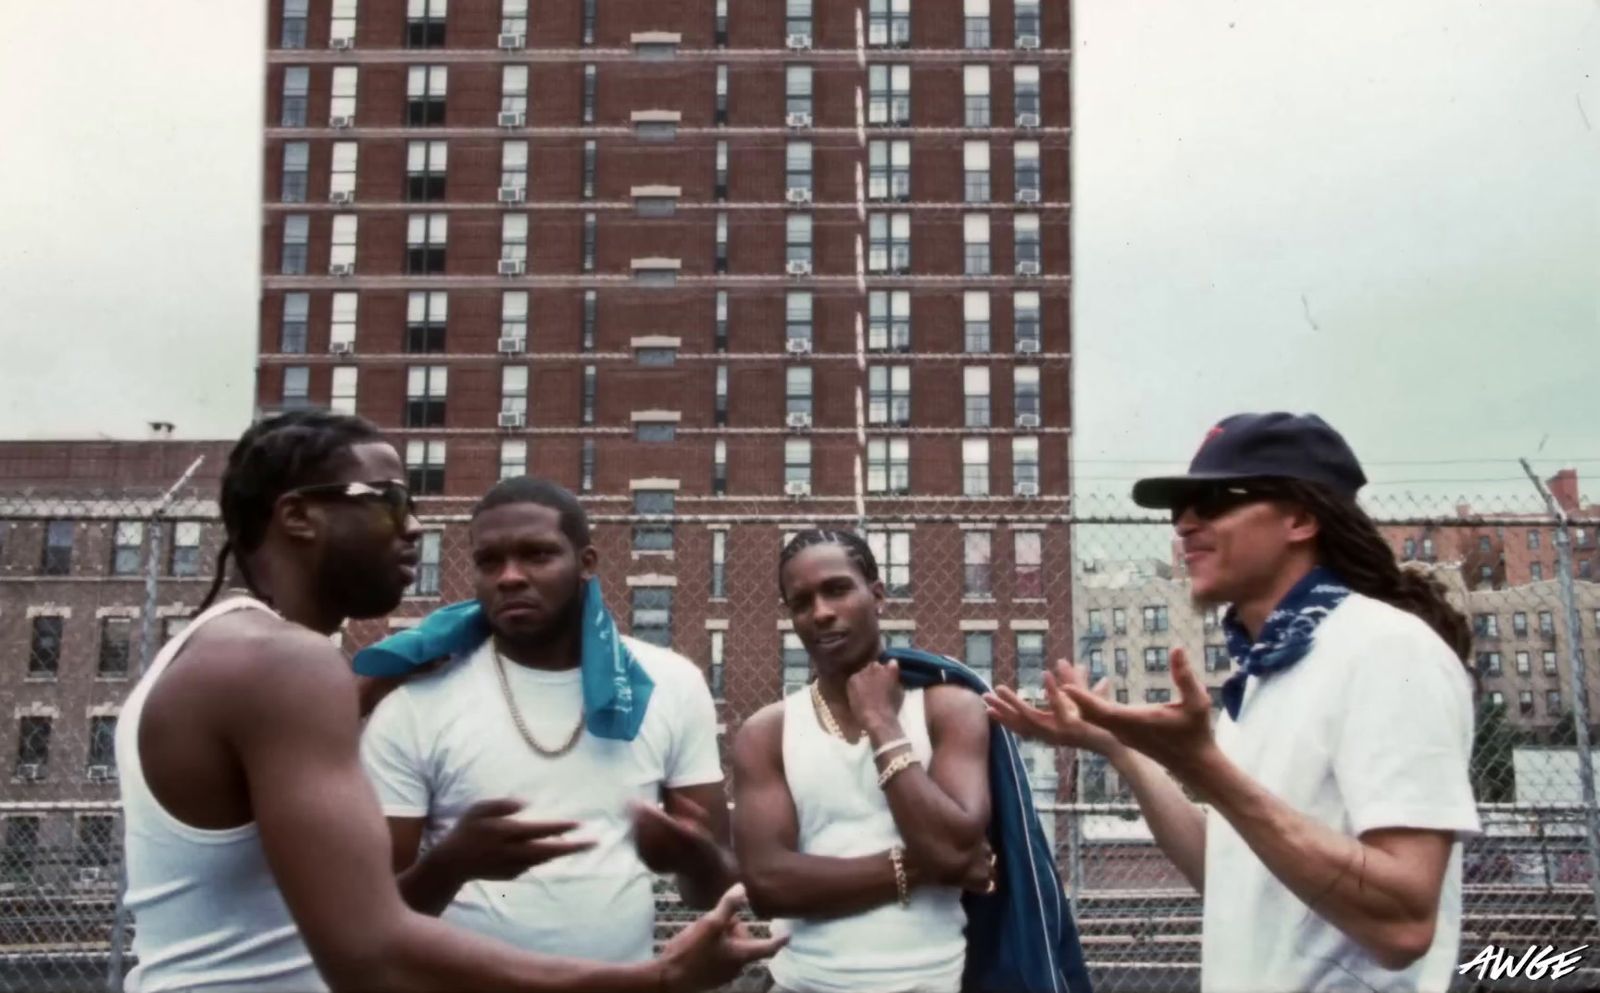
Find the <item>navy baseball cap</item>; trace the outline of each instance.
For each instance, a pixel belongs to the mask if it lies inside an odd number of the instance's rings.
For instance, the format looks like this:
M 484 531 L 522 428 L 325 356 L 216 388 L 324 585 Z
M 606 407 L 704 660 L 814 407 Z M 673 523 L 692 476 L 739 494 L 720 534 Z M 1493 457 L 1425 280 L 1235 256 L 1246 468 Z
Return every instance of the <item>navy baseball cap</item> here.
M 1321 485 L 1340 495 L 1353 498 L 1367 480 L 1356 456 L 1342 436 L 1317 415 L 1277 412 L 1228 416 L 1209 431 L 1192 460 L 1187 475 L 1140 479 L 1133 487 L 1133 499 L 1140 507 L 1174 510 L 1187 504 L 1193 495 L 1219 483 L 1263 479 L 1294 479 Z

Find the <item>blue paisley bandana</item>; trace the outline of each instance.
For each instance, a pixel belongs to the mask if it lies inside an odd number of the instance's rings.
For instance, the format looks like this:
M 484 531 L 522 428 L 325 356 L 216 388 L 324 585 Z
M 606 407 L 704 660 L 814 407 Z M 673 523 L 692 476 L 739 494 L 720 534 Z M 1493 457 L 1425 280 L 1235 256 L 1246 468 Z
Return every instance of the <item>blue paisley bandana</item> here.
M 1221 689 L 1222 701 L 1231 719 L 1238 719 L 1247 682 L 1250 676 L 1264 677 L 1291 667 L 1305 657 L 1313 645 L 1315 632 L 1321 623 L 1352 592 L 1331 570 L 1318 566 L 1296 583 L 1268 617 L 1254 642 L 1238 620 L 1235 608 L 1230 608 L 1223 620 L 1228 653 L 1239 665 L 1238 671 L 1228 678 Z

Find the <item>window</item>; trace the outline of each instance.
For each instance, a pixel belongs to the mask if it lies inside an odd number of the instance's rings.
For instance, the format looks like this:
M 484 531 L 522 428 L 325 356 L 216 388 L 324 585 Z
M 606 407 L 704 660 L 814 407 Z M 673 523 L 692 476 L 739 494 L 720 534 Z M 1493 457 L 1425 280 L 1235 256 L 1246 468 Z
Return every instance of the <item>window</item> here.
M 1540 549 L 1540 532 L 1536 530 L 1530 529 L 1527 533 L 1527 548 L 1531 551 L 1536 551 Z
M 1205 664 L 1207 672 L 1227 672 L 1232 664 L 1225 646 L 1219 645 L 1205 645 Z
M 1474 615 L 1473 622 L 1474 634 L 1479 637 L 1499 638 L 1498 616 L 1494 614 L 1479 613 Z
M 632 531 L 632 550 L 637 551 L 670 551 L 673 546 L 673 527 L 669 520 L 634 523 Z M 675 495 L 672 490 L 634 490 L 633 513 L 637 516 L 662 516 L 669 517 L 674 513 Z
M 786 114 L 800 114 L 811 115 L 813 111 L 813 67 L 801 65 L 787 65 L 785 71 L 785 104 Z
M 813 411 L 813 369 L 808 366 L 791 366 L 786 369 L 785 410 L 787 414 L 805 414 L 809 416 Z
M 304 203 L 306 198 L 309 157 L 309 143 L 302 141 L 284 142 L 280 200 L 286 203 Z
M 719 439 L 715 442 L 714 451 L 712 489 L 713 495 L 720 496 L 726 495 L 728 486 L 727 475 L 727 444 L 725 440 Z
M 45 766 L 48 762 L 52 723 L 52 718 L 43 716 L 26 716 L 19 719 L 18 766 Z M 19 767 L 19 775 L 23 775 Z
M 992 597 L 992 534 L 988 531 L 965 531 L 963 535 L 963 598 L 977 598 L 986 599 Z
M 1491 551 L 1491 539 L 1487 536 L 1479 536 L 1478 541 L 1478 550 L 1482 553 L 1487 553 Z
M 1016 571 L 1015 596 L 1020 599 L 1039 599 L 1043 597 L 1042 567 L 1042 532 L 1034 530 L 1014 532 L 1015 567 Z
M 520 339 L 525 344 L 528 336 L 528 295 L 526 291 L 506 291 L 502 296 L 502 309 L 500 332 L 501 337 Z M 441 322 L 439 338 L 439 350 L 443 349 L 443 326 Z M 440 293 L 441 302 L 445 294 Z
M 407 463 L 408 487 L 415 496 L 443 494 L 445 477 L 446 442 L 436 440 L 414 440 L 407 443 Z
M 75 864 L 80 868 L 108 867 L 113 863 L 119 850 L 115 829 L 115 818 L 111 815 L 95 815 L 85 814 L 78 817 L 76 827 Z M 109 765 L 114 764 L 114 760 L 103 764 Z
M 707 674 L 708 687 L 714 701 L 721 702 L 725 699 L 725 631 L 715 630 L 709 632 L 710 656 Z
M 727 595 L 726 570 L 726 553 L 727 531 L 723 530 L 711 531 L 712 548 L 711 597 L 715 599 L 725 599 Z
M 309 68 L 305 66 L 287 66 L 284 72 L 284 76 L 280 125 L 284 127 L 305 127 L 307 120 L 307 97 L 309 86 Z
M 676 437 L 676 423 L 671 421 L 641 421 L 636 423 L 635 430 L 635 441 L 647 443 L 669 443 L 674 441 Z
M 1403 561 L 1410 561 L 1415 560 L 1417 551 L 1417 544 L 1415 539 L 1411 538 L 1407 538 L 1404 542 L 1403 549 Z
M 61 616 L 40 616 L 32 619 L 32 627 L 28 666 L 28 677 L 33 678 L 54 678 L 59 669 L 64 631 L 65 618 Z
M 583 368 L 583 389 L 581 422 L 586 425 L 592 425 L 595 421 L 595 412 L 597 388 L 597 366 L 590 365 Z
M 989 0 L 963 0 L 964 20 L 964 47 L 971 49 L 984 49 L 991 47 L 991 42 Z
M 1524 689 L 1519 692 L 1519 712 L 1522 714 L 1532 714 L 1534 709 L 1534 698 L 1533 691 Z
M 809 343 L 812 339 L 813 327 L 813 294 L 808 291 L 794 291 L 786 294 L 785 303 L 785 338 L 790 341 L 802 340 Z
M 990 299 L 987 292 L 979 291 L 968 291 L 963 294 L 963 312 L 964 350 L 969 353 L 986 353 L 991 350 Z
M 911 122 L 911 67 L 906 64 L 875 64 L 868 67 L 868 78 L 869 86 L 867 123 L 875 125 L 909 126 Z
M 584 67 L 582 107 L 582 122 L 585 126 L 594 124 L 597 95 L 597 65 L 587 63 Z
M 719 141 L 715 143 L 714 182 L 714 197 L 720 201 L 726 201 L 728 194 L 728 174 L 729 166 L 727 141 Z
M 899 531 L 869 530 L 867 534 L 869 546 L 880 566 L 880 573 L 884 581 L 887 595 L 891 597 L 908 597 L 911 592 L 911 531 Z
M 881 214 L 869 214 L 869 240 L 868 271 L 875 273 L 909 274 L 911 266 L 911 222 L 909 213 Z
M 986 366 L 968 366 L 963 369 L 964 426 L 968 428 L 986 428 L 990 426 L 990 369 Z
M 407 274 L 441 274 L 445 272 L 446 250 L 448 235 L 448 215 L 444 213 L 414 214 L 408 217 L 408 229 Z
M 867 492 L 877 494 L 904 495 L 910 493 L 909 478 L 909 438 L 870 438 L 867 443 Z
M 898 426 L 909 426 L 911 417 L 911 368 L 907 365 L 886 366 L 874 365 L 868 367 L 869 389 L 869 405 L 868 422 L 872 424 L 892 424 Z
M 719 126 L 727 125 L 728 109 L 728 66 L 724 64 L 718 64 L 715 70 L 714 119 L 714 123 Z
M 726 47 L 728 42 L 728 0 L 716 0 L 714 11 L 714 42 L 717 47 Z
M 633 587 L 632 592 L 632 608 L 631 631 L 633 637 L 663 647 L 671 645 L 671 625 L 672 591 L 671 587 Z
M 330 242 L 330 267 L 346 267 L 346 271 L 353 269 L 356 259 L 358 220 L 355 214 L 340 214 L 333 217 Z
M 500 185 L 504 188 L 518 189 L 525 191 L 527 187 L 528 163 L 528 142 L 519 140 L 507 140 L 502 145 L 502 157 Z
M 407 399 L 404 422 L 406 427 L 419 428 L 443 427 L 445 423 L 446 403 L 448 388 L 448 371 L 446 366 L 412 366 L 407 369 Z
M 413 65 L 408 68 L 406 122 L 407 126 L 438 126 L 445 124 L 447 94 L 448 70 L 446 66 L 429 66 Z
M 1017 682 L 1020 691 L 1036 691 L 1042 688 L 1045 659 L 1044 632 L 1020 631 L 1015 634 Z
M 596 455 L 595 439 L 587 438 L 582 441 L 580 460 L 580 492 L 591 492 L 594 486 Z
M 1027 426 L 1030 422 L 1037 424 L 1042 414 L 1041 393 L 1041 369 L 1036 366 L 1015 366 L 1014 371 L 1014 413 L 1018 426 Z
M 283 240 L 280 273 L 284 275 L 302 275 L 306 273 L 309 229 L 309 219 L 307 215 L 287 215 L 284 219 Z
M 907 291 L 873 291 L 869 293 L 868 349 L 875 351 L 891 350 L 898 352 L 909 352 L 911 347 L 911 294 Z
M 529 369 L 525 364 L 502 367 L 501 384 L 501 413 L 515 413 L 526 414 L 527 408 Z
M 1432 537 L 1425 537 L 1422 541 L 1421 548 L 1422 560 L 1430 562 L 1435 561 L 1435 546 Z
M 306 351 L 309 305 L 309 294 L 302 292 L 285 293 L 280 333 L 280 351 L 285 353 L 302 354 Z
M 507 65 L 502 67 L 502 93 L 499 111 L 503 114 L 515 114 L 519 123 L 525 120 L 527 106 L 529 69 L 528 65 Z
M 1014 7 L 1014 31 L 1020 48 L 1024 43 L 1023 38 L 1032 38 L 1036 46 L 1041 36 L 1040 4 L 1038 0 L 1016 0 Z
M 1119 648 L 1114 649 L 1114 670 L 1117 675 L 1126 675 L 1128 671 L 1128 652 L 1126 648 Z
M 867 196 L 871 200 L 882 200 L 891 199 L 902 202 L 911 200 L 911 143 L 903 140 L 891 141 L 876 140 L 869 143 L 869 172 Z
M 1501 657 L 1499 652 L 1480 652 L 1477 659 L 1479 671 L 1484 675 L 1497 677 L 1502 674 Z
M 728 295 L 726 290 L 717 290 L 715 296 L 714 341 L 715 351 L 720 352 L 726 352 L 728 347 Z
M 1033 125 L 1037 124 L 1040 113 L 1040 74 L 1039 67 L 1035 65 L 1022 65 L 1014 67 L 1014 106 L 1018 126 L 1030 126 L 1030 118 Z
M 358 81 L 358 68 L 354 66 L 335 66 L 332 72 L 329 117 L 331 125 L 338 126 L 340 120 L 353 121 L 356 113 Z
M 1091 649 L 1088 656 L 1089 668 L 1089 681 L 1092 686 L 1106 675 L 1103 649 Z
M 115 732 L 117 717 L 112 715 L 91 716 L 89 724 L 89 743 L 87 765 L 91 767 L 115 767 Z
M 502 215 L 501 250 L 500 261 L 520 261 L 525 263 L 527 256 L 528 230 L 528 215 L 520 213 L 510 213 Z
M 40 571 L 42 575 L 70 575 L 75 526 L 72 521 L 57 520 L 48 522 L 46 529 L 45 545 L 43 550 Z
M 811 666 L 809 657 L 798 635 L 790 630 L 782 633 L 781 644 L 781 654 L 784 688 L 786 695 L 805 687 L 811 677 Z
M 1169 654 L 1167 649 L 1163 647 L 1146 647 L 1143 654 L 1144 667 L 1147 672 L 1166 671 L 1169 667 Z
M 982 203 L 991 201 L 990 163 L 990 147 L 988 141 L 967 141 L 963 147 L 963 173 L 964 201 L 972 203 Z
M 1145 692 L 1145 699 L 1147 703 L 1167 703 L 1171 702 L 1171 690 L 1166 688 L 1148 688 Z
M 1041 198 L 1041 182 L 1040 145 L 1035 141 L 1016 142 L 1014 149 L 1014 178 L 1015 190 L 1019 200 L 1028 195 L 1033 199 Z
M 526 475 L 527 469 L 527 441 L 522 439 L 502 440 L 500 451 L 499 480 Z
M 1144 606 L 1142 610 L 1143 620 L 1143 632 L 1148 633 L 1162 633 L 1169 630 L 1169 621 L 1168 608 L 1164 605 Z
M 1538 614 L 1539 633 L 1543 636 L 1548 637 L 1554 637 L 1555 633 L 1553 616 L 1550 611 L 1540 611 Z
M 281 405 L 287 409 L 303 408 L 309 405 L 309 368 L 304 366 L 286 366 L 283 373 Z
M 1124 704 L 1129 703 L 1129 691 L 1125 688 L 1119 688 L 1115 690 L 1115 699 L 1117 703 Z
M 406 48 L 442 48 L 445 43 L 446 11 L 446 0 L 408 0 L 408 12 L 406 42 Z
M 991 273 L 990 242 L 990 218 L 985 214 L 966 214 L 963 219 L 964 263 L 964 274 L 971 276 L 985 276 Z
M 809 195 L 813 190 L 813 147 L 810 141 L 788 141 L 786 148 L 786 177 L 785 182 L 787 190 L 803 190 Z
M 444 141 L 409 141 L 407 148 L 407 200 L 411 202 L 427 202 L 445 200 L 448 153 L 448 143 Z
M 169 575 L 176 577 L 191 577 L 198 576 L 200 571 L 200 559 L 201 523 L 196 521 L 181 521 L 173 524 L 171 534 L 171 547 L 169 563 Z
M 714 272 L 720 274 L 728 272 L 729 265 L 728 244 L 729 231 L 728 216 L 726 212 L 720 211 L 715 214 Z M 592 261 L 586 260 L 586 264 L 592 269 Z
M 502 0 L 502 13 L 500 33 L 521 35 L 526 36 L 528 19 L 528 0 Z
M 803 484 L 809 487 L 811 483 L 811 442 L 807 439 L 797 439 L 792 438 L 784 440 L 784 484 Z
M 1526 651 L 1519 651 L 1515 653 L 1515 660 L 1516 672 L 1520 675 L 1529 675 L 1531 672 L 1530 653 Z
M 963 70 L 964 110 L 964 123 L 967 128 L 987 128 L 991 126 L 990 87 L 990 74 L 989 67 L 984 65 L 967 65 Z
M 141 549 L 144 539 L 144 523 L 136 521 L 121 521 L 116 523 L 113 534 L 113 549 L 111 565 L 111 573 L 116 576 L 132 576 L 138 574 L 141 556 Z
M 333 0 L 331 8 L 330 37 L 335 39 L 342 38 L 353 41 L 356 35 L 357 19 L 357 0 Z
M 1040 488 L 1039 439 L 1035 436 L 1016 436 L 1012 438 L 1013 458 L 1013 476 L 1014 492 L 1022 496 L 1030 486 L 1035 494 Z
M 1014 255 L 1019 273 L 1024 273 L 1025 267 L 1032 266 L 1036 272 L 1042 266 L 1039 217 L 1035 214 L 1017 214 L 1014 218 Z
M 729 393 L 729 371 L 726 365 L 716 366 L 714 392 L 714 421 L 717 426 L 724 426 L 728 423 Z
M 1530 564 L 1530 578 L 1534 581 L 1543 581 L 1543 568 L 1542 563 L 1535 562 Z
M 448 294 L 443 291 L 412 291 L 408 293 L 406 351 L 414 353 L 436 353 L 445 351 L 448 314 Z M 520 294 L 508 292 L 503 298 L 503 324 L 505 311 L 514 304 L 513 298 Z M 518 337 L 525 337 L 526 305 L 526 293 L 521 293 L 521 316 L 523 323 L 523 334 Z M 502 335 L 508 333 L 502 326 Z
M 437 596 L 440 588 L 440 571 L 442 536 L 439 531 L 426 531 L 421 534 L 418 543 L 418 564 L 415 578 L 411 586 L 405 593 L 409 596 Z
M 10 815 L 5 820 L 4 848 L 0 852 L 0 880 L 15 883 L 27 883 L 31 881 L 38 847 L 39 828 L 41 820 L 40 816 Z
M 808 213 L 791 213 L 786 216 L 786 261 L 790 263 L 803 263 L 809 267 L 812 262 L 812 216 Z
M 280 48 L 289 49 L 300 49 L 306 47 L 306 28 L 308 0 L 284 0 L 280 41 Z
M 1014 294 L 1014 338 L 1017 351 L 1039 351 L 1041 346 L 1040 294 L 1036 291 L 1022 291 Z
M 1518 611 L 1513 614 L 1513 632 L 1516 637 L 1525 637 L 1528 633 L 1528 620 L 1526 612 Z
M 1552 717 L 1560 716 L 1561 710 L 1561 694 L 1559 689 L 1550 689 L 1546 691 L 1546 704 L 1547 714 Z
M 993 632 L 986 631 L 970 631 L 965 634 L 964 663 L 979 674 L 986 684 L 993 684 L 994 640 Z
M 583 45 L 588 46 L 595 44 L 597 13 L 597 0 L 583 0 L 582 17 L 582 33 L 581 40 Z
M 988 438 L 967 438 L 962 440 L 963 496 L 988 496 L 990 489 L 989 444 Z
M 788 35 L 812 35 L 812 0 L 785 0 L 785 30 Z
M 332 294 L 330 320 L 330 344 L 347 346 L 353 348 L 356 335 L 358 307 L 358 294 L 350 291 L 342 291 Z
M 867 42 L 868 46 L 880 46 L 907 47 L 911 41 L 910 0 L 870 0 Z

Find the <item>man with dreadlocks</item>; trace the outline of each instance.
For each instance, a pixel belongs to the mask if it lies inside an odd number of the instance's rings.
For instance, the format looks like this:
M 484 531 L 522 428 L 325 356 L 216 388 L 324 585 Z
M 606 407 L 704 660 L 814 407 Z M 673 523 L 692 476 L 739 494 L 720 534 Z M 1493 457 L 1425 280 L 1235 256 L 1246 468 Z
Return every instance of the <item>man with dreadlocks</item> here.
M 1230 606 L 1223 622 L 1230 654 L 1241 666 L 1222 688 L 1224 710 L 1213 728 L 1208 697 L 1182 649 L 1173 650 L 1170 666 L 1180 699 L 1166 706 L 1118 706 L 1065 663 L 1047 678 L 1049 709 L 1031 707 L 1003 688 L 989 701 L 996 719 L 1020 733 L 1105 754 L 1131 787 L 1159 845 L 1204 897 L 1201 986 L 1206 990 L 1444 990 L 1453 976 L 1462 912 L 1461 838 L 1480 829 L 1468 774 L 1473 728 L 1472 681 L 1464 667 L 1471 641 L 1466 619 L 1448 604 L 1436 580 L 1398 567 L 1391 549 L 1354 499 L 1366 478 L 1347 443 L 1319 417 L 1275 413 L 1231 416 L 1211 430 L 1185 476 L 1141 480 L 1133 490 L 1136 503 L 1171 512 L 1197 604 Z M 1179 784 L 1209 801 L 1209 814 L 1186 798 Z
M 137 966 L 125 981 L 127 990 L 261 991 L 362 990 L 636 991 L 695 990 L 721 985 L 778 944 L 745 939 L 736 929 L 737 888 L 672 942 L 657 961 L 610 965 L 527 953 L 456 929 L 407 908 L 396 884 L 383 816 L 359 760 L 357 690 L 350 663 L 328 640 L 348 617 L 378 617 L 395 607 L 413 576 L 418 529 L 399 456 L 369 422 L 322 412 L 294 412 L 261 422 L 247 430 L 229 457 L 219 500 L 227 536 L 216 583 L 194 622 L 164 647 L 126 702 L 115 740 L 126 829 L 127 906 L 134 913 Z M 212 605 L 230 557 L 245 589 Z
M 991 854 L 985 837 L 991 815 L 987 755 L 989 728 L 981 697 L 956 685 L 904 690 L 895 663 L 877 664 L 882 646 L 878 620 L 885 593 L 872 552 L 858 534 L 812 530 L 799 533 L 782 551 L 778 590 L 818 675 L 813 683 L 755 714 L 742 726 L 734 746 L 734 841 L 754 909 L 760 914 L 789 919 L 792 942 L 770 965 L 774 981 L 786 993 L 955 992 L 961 985 L 965 956 L 963 888 L 982 893 L 993 886 Z

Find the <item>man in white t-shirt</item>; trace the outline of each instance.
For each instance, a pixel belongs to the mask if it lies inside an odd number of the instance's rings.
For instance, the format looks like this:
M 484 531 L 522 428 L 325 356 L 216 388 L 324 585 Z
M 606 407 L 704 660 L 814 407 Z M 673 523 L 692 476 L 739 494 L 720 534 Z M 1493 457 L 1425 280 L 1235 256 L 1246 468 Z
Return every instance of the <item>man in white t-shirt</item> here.
M 1204 896 L 1201 987 L 1207 991 L 1445 990 L 1454 974 L 1462 911 L 1461 839 L 1480 830 L 1468 773 L 1473 730 L 1470 627 L 1434 580 L 1399 567 L 1388 544 L 1354 500 L 1366 477 L 1345 440 L 1314 415 L 1264 414 L 1231 416 L 1212 429 L 1185 476 L 1143 480 L 1133 490 L 1139 504 L 1171 511 L 1198 605 L 1231 604 L 1224 625 L 1237 671 L 1222 689 L 1223 709 L 1213 729 L 1209 697 L 1180 647 L 1170 661 L 1180 700 L 1160 707 L 1108 703 L 1105 682 L 1091 691 L 1079 672 L 1062 663 L 1047 680 L 1049 709 L 1031 707 L 1005 689 L 989 700 L 995 717 L 1018 732 L 1104 753 L 1131 787 L 1159 845 Z M 1179 783 L 1209 802 L 1209 812 L 1186 799 Z
M 546 481 L 520 477 L 497 483 L 475 509 L 470 529 L 477 596 L 494 634 L 481 649 L 394 689 L 375 709 L 363 734 L 362 756 L 390 825 L 402 893 L 413 907 L 525 948 L 612 962 L 642 961 L 651 955 L 655 916 L 652 871 L 677 873 L 685 901 L 696 907 L 713 901 L 733 880 L 714 704 L 698 667 L 670 650 L 632 638 L 621 639 L 653 684 L 641 725 L 631 741 L 602 738 L 586 732 L 580 659 L 582 590 L 597 568 L 586 517 L 572 493 Z

